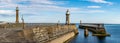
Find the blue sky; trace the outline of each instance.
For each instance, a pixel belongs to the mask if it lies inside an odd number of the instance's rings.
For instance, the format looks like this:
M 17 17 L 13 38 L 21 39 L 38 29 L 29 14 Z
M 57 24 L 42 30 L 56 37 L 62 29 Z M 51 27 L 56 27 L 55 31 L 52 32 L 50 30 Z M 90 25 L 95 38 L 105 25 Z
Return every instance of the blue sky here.
M 119 8 L 120 10 L 120 0 L 0 0 L 0 21 L 15 22 L 15 10 L 16 6 L 19 6 L 20 14 L 19 12 L 20 17 L 19 17 L 20 19 L 19 20 L 21 23 L 21 17 L 23 14 L 25 22 L 30 23 L 57 23 L 58 21 L 58 19 L 61 23 L 65 23 L 65 14 L 67 9 L 71 10 L 70 11 L 70 19 L 71 23 L 79 23 L 81 19 L 83 21 L 81 22 L 90 23 L 119 23 L 120 25 L 120 15 L 119 10 L 120 12 Z

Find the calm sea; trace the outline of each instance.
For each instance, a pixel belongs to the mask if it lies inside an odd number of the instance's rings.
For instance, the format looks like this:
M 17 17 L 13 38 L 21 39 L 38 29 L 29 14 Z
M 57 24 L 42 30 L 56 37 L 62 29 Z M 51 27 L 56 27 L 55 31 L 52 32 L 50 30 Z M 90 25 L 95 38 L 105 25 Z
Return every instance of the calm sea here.
M 89 32 L 89 36 L 88 37 L 84 37 L 84 30 L 83 29 L 79 29 L 78 27 L 79 33 L 75 38 L 74 38 L 69 42 L 72 43 L 120 43 L 120 24 L 106 24 L 104 25 L 107 32 L 107 33 L 111 34 L 111 36 L 105 37 L 103 38 L 90 35 L 93 33 Z M 78 26 L 80 24 L 75 24 Z

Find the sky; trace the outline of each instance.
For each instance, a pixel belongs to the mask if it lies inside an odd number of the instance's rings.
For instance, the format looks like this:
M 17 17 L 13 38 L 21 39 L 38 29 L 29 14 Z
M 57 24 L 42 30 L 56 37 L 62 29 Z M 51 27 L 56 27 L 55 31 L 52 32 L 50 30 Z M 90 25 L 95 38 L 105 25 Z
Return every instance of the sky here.
M 68 8 L 70 11 L 70 22 L 73 23 L 79 23 L 80 21 L 80 20 L 85 23 L 115 23 L 120 24 L 120 13 L 119 15 L 120 11 L 119 13 L 120 9 L 119 11 L 120 7 L 120 0 L 0 0 L 0 21 L 13 22 L 15 22 L 15 13 L 16 15 L 15 10 L 17 5 L 19 8 L 19 20 L 21 23 L 21 18 L 23 14 L 24 18 L 24 21 L 27 23 L 58 23 L 56 22 L 60 21 L 60 23 L 65 23 L 66 17 L 66 15 L 65 15 Z

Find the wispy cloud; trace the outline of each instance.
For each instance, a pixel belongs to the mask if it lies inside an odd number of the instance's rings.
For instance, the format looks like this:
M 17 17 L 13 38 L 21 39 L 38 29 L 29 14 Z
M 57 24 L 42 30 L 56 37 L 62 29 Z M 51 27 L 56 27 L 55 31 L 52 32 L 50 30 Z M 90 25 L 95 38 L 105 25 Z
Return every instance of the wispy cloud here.
M 52 5 L 61 4 L 65 3 L 63 1 L 55 2 L 57 1 L 47 0 L 18 0 L 14 2 L 20 2 L 24 4 L 23 2 L 27 2 L 28 3 L 29 1 L 29 4 L 43 4 Z
M 1 14 L 4 15 L 2 14 L 7 15 L 11 15 L 15 14 L 14 10 L 0 10 L 0 16 Z
M 40 4 L 56 4 L 58 3 L 48 0 L 31 0 L 31 3 Z
M 101 6 L 87 6 L 87 8 L 101 8 Z
M 69 4 L 68 2 L 66 5 L 66 2 L 59 1 L 47 0 L 7 0 L 9 1 L 5 0 L 2 0 L 0 3 L 0 16 L 1 18 L 0 19 L 4 21 L 10 21 L 14 22 L 15 21 L 15 17 L 8 17 L 7 18 L 4 16 L 10 15 L 14 15 L 15 16 L 15 9 L 18 4 L 20 13 L 18 14 L 23 15 L 24 15 L 25 22 L 39 22 L 37 23 L 42 22 L 54 22 L 54 23 L 58 21 L 59 20 L 63 22 L 65 21 L 65 13 L 67 9 L 70 9 L 70 12 L 71 16 L 75 16 L 70 18 L 75 21 L 71 21 L 73 22 L 78 21 L 79 22 L 78 18 L 79 20 L 82 13 L 83 14 L 88 14 L 95 13 L 95 14 L 99 13 L 103 13 L 106 11 L 102 10 L 98 9 L 100 10 L 96 9 L 97 10 L 91 9 L 87 9 L 79 7 L 74 7 L 76 6 L 70 7 L 69 8 L 67 4 Z M 101 3 L 110 4 L 110 2 L 108 3 L 109 2 L 104 0 L 100 1 L 91 0 L 91 2 Z M 88 7 L 86 8 L 101 8 L 101 6 L 91 6 L 87 5 Z M 81 18 L 84 19 L 84 18 L 85 17 Z M 4 18 L 6 19 L 3 19 Z M 75 20 L 76 19 L 78 20 Z
M 102 3 L 106 4 L 113 5 L 113 3 L 105 0 L 89 0 L 87 1 L 98 3 Z
M 4 1 L 5 0 L 1 1 L 3 3 L 0 3 L 0 8 L 3 10 L 0 10 L 0 14 L 2 14 L 0 16 L 5 16 L 3 17 L 11 15 L 15 15 L 15 10 L 16 6 L 20 6 L 19 7 L 20 14 L 19 12 L 20 16 L 22 13 L 25 17 L 25 19 L 28 19 L 24 22 L 30 22 L 31 19 L 33 19 L 32 23 L 33 22 L 43 22 L 47 21 L 52 22 L 57 22 L 59 20 L 63 20 L 64 17 L 62 17 L 66 15 L 64 15 L 66 10 L 69 9 L 73 11 L 79 10 L 79 8 L 73 7 L 69 7 L 57 6 L 60 4 L 64 4 L 64 2 L 60 1 L 62 2 L 57 2 L 49 0 L 21 0 L 15 1 L 17 0 L 12 1 L 14 0 Z M 12 17 L 13 18 L 12 20 L 16 19 L 13 17 Z M 7 17 L 10 18 L 11 18 L 11 17 Z M 10 3 L 7 3 L 8 2 Z M 22 3 L 23 2 L 25 3 Z M 9 10 L 10 9 L 12 10 Z M 59 13 L 56 13 L 57 12 Z M 57 18 L 58 17 L 60 18 Z M 37 19 L 38 18 L 40 19 Z
M 106 11 L 102 10 L 88 10 L 89 13 L 104 13 Z

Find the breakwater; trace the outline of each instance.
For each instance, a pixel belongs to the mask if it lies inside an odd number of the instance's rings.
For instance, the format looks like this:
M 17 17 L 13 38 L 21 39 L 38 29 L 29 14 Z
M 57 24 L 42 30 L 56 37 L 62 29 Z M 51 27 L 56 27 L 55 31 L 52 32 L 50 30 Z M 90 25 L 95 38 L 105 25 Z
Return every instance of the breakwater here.
M 78 31 L 75 24 L 66 25 L 60 24 L 58 25 L 54 24 L 50 25 L 52 24 L 47 25 L 43 25 L 39 24 L 41 25 L 37 24 L 39 25 L 32 24 L 28 24 L 30 25 L 26 24 L 24 29 L 20 28 L 19 27 L 19 26 L 15 28 L 13 24 L 13 28 L 12 26 L 11 29 L 11 31 L 14 33 L 9 32 L 7 33 L 9 34 L 10 33 L 10 35 L 7 35 L 6 35 L 4 39 L 7 39 L 8 42 L 16 42 L 29 43 L 33 42 L 34 43 L 42 43 L 55 42 L 56 40 L 60 41 L 58 42 L 63 42 L 74 36 L 74 35 L 78 33 Z M 67 36 L 66 39 L 61 41 L 62 40 L 58 40 L 59 39 L 65 39 L 61 37 L 63 37 Z M 3 30 L 10 29 L 10 28 L 9 28 L 10 27 L 6 28 Z M 4 42 L 6 42 L 6 40 L 1 41 Z M 9 39 L 12 38 L 11 40 Z M 14 37 L 16 38 L 13 38 Z

